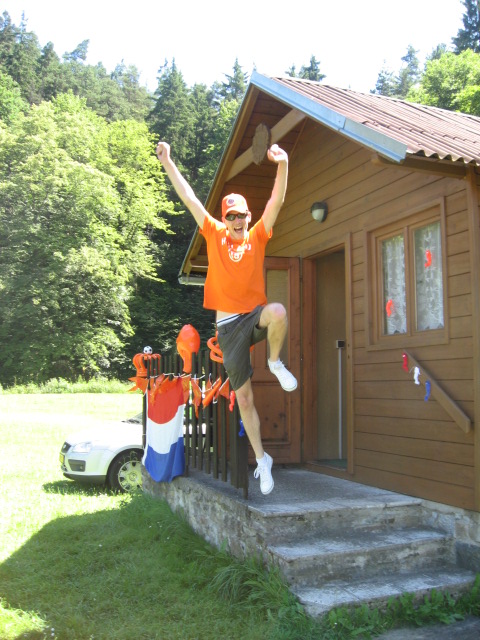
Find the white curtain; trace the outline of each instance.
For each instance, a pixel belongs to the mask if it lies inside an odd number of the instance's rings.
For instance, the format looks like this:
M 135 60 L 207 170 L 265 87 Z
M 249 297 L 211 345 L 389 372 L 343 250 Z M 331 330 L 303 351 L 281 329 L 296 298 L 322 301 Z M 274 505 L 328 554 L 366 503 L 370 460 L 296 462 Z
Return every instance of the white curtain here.
M 418 331 L 439 329 L 444 327 L 443 290 L 443 283 L 441 249 L 441 236 L 440 223 L 436 222 L 415 230 L 414 234 L 415 276 L 416 289 L 415 293 L 416 301 L 416 327 Z
M 384 335 L 390 335 L 402 333 L 406 333 L 407 327 L 406 300 L 404 236 L 401 234 L 387 239 L 382 242 L 383 291 L 383 315 L 384 321 L 383 325 Z

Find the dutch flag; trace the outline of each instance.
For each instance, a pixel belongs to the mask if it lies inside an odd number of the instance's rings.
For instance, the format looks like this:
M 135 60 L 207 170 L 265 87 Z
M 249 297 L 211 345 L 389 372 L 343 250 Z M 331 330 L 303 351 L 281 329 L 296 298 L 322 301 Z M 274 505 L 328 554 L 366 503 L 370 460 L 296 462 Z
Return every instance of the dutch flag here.
M 149 393 L 146 394 L 147 399 L 146 447 L 142 462 L 153 480 L 160 482 L 170 482 L 176 477 L 183 474 L 185 470 L 185 461 L 183 435 L 184 409 L 184 397 L 182 381 L 179 377 L 170 382 L 165 380 L 167 389 L 161 391 L 155 398 L 154 402 L 149 401 Z

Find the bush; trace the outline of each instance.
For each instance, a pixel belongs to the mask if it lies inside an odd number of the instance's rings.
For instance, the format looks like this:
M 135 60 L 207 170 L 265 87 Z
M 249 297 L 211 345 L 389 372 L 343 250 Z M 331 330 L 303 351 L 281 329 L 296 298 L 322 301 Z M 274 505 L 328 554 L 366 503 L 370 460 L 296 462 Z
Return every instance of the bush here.
M 121 393 L 125 392 L 131 387 L 131 383 L 127 383 L 117 380 L 108 380 L 104 378 L 93 378 L 88 381 L 80 378 L 75 382 L 69 382 L 62 378 L 53 378 L 42 384 L 29 383 L 24 385 L 16 384 L 11 387 L 5 388 L 0 385 L 0 394 L 54 394 L 77 393 Z

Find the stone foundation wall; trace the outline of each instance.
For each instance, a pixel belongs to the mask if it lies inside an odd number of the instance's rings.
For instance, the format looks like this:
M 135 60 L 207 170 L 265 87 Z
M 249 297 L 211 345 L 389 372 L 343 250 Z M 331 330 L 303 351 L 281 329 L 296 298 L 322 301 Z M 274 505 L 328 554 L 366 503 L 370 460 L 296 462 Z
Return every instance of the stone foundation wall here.
M 425 510 L 425 522 L 429 525 L 447 532 L 455 538 L 455 542 L 457 559 L 457 565 L 474 571 L 480 573 L 480 513 L 453 507 L 439 503 L 424 501 L 423 506 Z
M 240 558 L 255 555 L 259 552 L 255 533 L 249 525 L 250 513 L 246 502 L 239 502 L 215 490 L 215 484 L 221 482 L 205 476 L 205 482 L 200 482 L 190 477 L 177 477 L 170 483 L 158 483 L 152 480 L 144 468 L 142 468 L 143 480 L 143 490 L 150 495 L 166 500 L 173 512 L 182 512 L 193 530 L 218 549 L 225 547 L 235 556 Z M 232 488 L 232 497 L 238 495 L 238 491 Z
M 146 493 L 165 500 L 174 512 L 183 512 L 192 529 L 216 548 L 226 547 L 235 556 L 240 558 L 255 555 L 261 552 L 262 546 L 251 520 L 251 513 L 248 508 L 248 502 L 240 498 L 238 490 L 203 473 L 200 479 L 189 477 L 180 477 L 169 483 L 158 483 L 153 481 L 143 467 L 143 488 Z M 457 562 L 459 566 L 480 573 L 480 513 L 460 509 L 439 503 L 423 501 L 424 524 L 446 532 L 454 537 Z M 220 485 L 223 491 L 217 490 Z

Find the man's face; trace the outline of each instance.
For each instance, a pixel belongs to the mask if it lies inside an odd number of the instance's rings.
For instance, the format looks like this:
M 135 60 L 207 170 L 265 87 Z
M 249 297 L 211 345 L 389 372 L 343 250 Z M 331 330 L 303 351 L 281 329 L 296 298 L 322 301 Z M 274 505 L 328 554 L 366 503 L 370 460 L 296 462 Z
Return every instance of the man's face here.
M 248 225 L 250 221 L 250 213 L 245 214 L 236 212 L 231 210 L 226 216 L 224 221 L 230 236 L 233 240 L 240 241 L 244 239 L 246 235 L 248 229 Z M 234 214 L 235 218 L 232 220 L 227 219 L 233 216 Z M 242 218 L 238 216 L 242 216 Z

